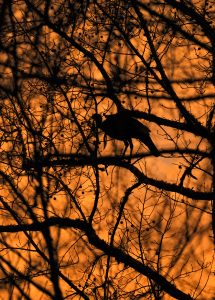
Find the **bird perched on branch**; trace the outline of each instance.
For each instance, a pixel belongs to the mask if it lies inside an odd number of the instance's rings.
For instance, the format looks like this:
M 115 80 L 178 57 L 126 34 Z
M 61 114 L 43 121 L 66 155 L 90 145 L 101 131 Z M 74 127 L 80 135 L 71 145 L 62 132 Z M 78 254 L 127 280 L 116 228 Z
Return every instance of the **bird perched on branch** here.
M 98 114 L 94 114 L 92 117 L 96 122 L 98 128 L 102 129 L 106 135 L 110 136 L 111 138 L 123 141 L 125 145 L 125 149 L 122 155 L 124 155 L 129 145 L 130 145 L 130 157 L 132 154 L 133 147 L 132 138 L 137 139 L 144 143 L 149 149 L 154 156 L 159 156 L 160 154 L 158 150 L 152 140 L 150 136 L 150 132 L 149 128 L 134 118 L 129 116 L 124 113 L 118 113 L 116 114 L 106 116 L 106 120 L 102 121 L 102 117 Z

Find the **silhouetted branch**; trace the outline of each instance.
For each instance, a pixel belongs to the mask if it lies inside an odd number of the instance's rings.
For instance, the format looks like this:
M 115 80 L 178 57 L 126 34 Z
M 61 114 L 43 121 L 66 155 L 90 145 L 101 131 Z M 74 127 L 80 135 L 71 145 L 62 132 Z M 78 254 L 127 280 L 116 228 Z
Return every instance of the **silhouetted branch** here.
M 63 165 L 72 167 L 85 166 L 93 166 L 104 165 L 105 167 L 110 166 L 116 166 L 124 168 L 128 170 L 135 175 L 138 180 L 145 184 L 148 184 L 163 190 L 174 192 L 176 192 L 187 197 L 197 200 L 211 200 L 213 196 L 213 192 L 200 192 L 174 184 L 165 182 L 161 180 L 157 180 L 144 175 L 140 170 L 133 165 L 128 163 L 123 160 L 127 157 L 98 157 L 95 162 L 95 159 L 88 156 L 76 156 L 70 155 L 70 158 L 68 155 L 67 159 L 55 159 L 51 160 L 45 159 L 39 162 L 30 161 L 26 161 L 27 165 L 26 164 L 22 167 L 27 168 L 33 168 L 40 164 L 44 167 L 63 166 Z M 197 152 L 192 150 L 188 151 L 189 150 L 181 150 L 180 153 L 192 153 L 199 154 L 202 152 Z M 133 158 L 142 157 L 142 155 L 134 155 Z M 201 153 L 206 157 L 207 157 L 207 153 Z
M 124 253 L 123 251 L 113 246 L 111 246 L 103 240 L 99 238 L 93 228 L 87 223 L 78 219 L 74 220 L 67 218 L 59 218 L 53 217 L 48 220 L 38 223 L 27 224 L 19 226 L 19 225 L 0 226 L 0 232 L 10 232 L 33 231 L 42 231 L 46 227 L 54 226 L 58 226 L 62 228 L 71 228 L 78 229 L 84 232 L 87 236 L 91 244 L 98 249 L 103 251 L 106 255 L 110 255 L 116 259 L 118 263 L 123 263 L 156 282 L 165 291 L 170 295 L 176 299 L 186 300 L 190 300 L 193 298 L 191 296 L 184 293 L 181 290 L 177 289 L 175 285 L 168 281 L 160 274 L 153 270 L 149 267 L 144 265 L 140 262 L 129 255 Z

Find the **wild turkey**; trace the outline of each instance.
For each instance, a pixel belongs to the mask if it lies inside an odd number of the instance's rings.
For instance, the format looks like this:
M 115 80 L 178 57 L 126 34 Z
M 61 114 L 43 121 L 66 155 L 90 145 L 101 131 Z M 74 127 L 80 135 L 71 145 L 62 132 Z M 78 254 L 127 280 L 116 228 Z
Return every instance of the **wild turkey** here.
M 134 118 L 129 116 L 124 113 L 119 113 L 115 114 L 106 116 L 106 120 L 102 121 L 102 117 L 98 114 L 94 114 L 92 117 L 96 122 L 97 126 L 104 131 L 104 133 L 113 138 L 119 140 L 123 141 L 125 145 L 125 149 L 122 155 L 124 155 L 129 145 L 130 145 L 130 157 L 132 154 L 133 147 L 132 138 L 137 139 L 144 143 L 149 149 L 154 156 L 160 156 L 159 152 L 152 140 L 150 136 L 150 132 L 149 128 Z

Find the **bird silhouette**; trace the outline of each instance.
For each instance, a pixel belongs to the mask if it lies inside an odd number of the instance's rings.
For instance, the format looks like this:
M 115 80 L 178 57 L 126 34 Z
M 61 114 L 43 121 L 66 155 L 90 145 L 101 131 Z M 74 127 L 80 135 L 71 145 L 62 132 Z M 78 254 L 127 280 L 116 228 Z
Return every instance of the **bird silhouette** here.
M 158 150 L 152 140 L 150 136 L 150 132 L 149 128 L 134 118 L 129 116 L 124 113 L 119 113 L 115 114 L 106 116 L 106 120 L 102 121 L 102 116 L 98 114 L 94 114 L 92 117 L 96 122 L 98 128 L 102 129 L 106 135 L 110 136 L 111 138 L 123 141 L 125 145 L 125 149 L 122 155 L 124 155 L 129 145 L 130 145 L 130 156 L 131 158 L 133 147 L 132 138 L 138 139 L 146 145 L 154 156 L 159 156 L 160 154 Z

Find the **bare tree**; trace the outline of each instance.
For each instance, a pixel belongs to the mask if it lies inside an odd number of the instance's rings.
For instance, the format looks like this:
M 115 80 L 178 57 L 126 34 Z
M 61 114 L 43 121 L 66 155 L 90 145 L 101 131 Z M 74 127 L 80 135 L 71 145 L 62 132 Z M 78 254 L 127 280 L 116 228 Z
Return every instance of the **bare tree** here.
M 214 278 L 215 211 L 214 180 L 215 150 L 214 116 L 215 78 L 215 10 L 212 0 L 99 1 L 95 0 L 75 1 L 71 0 L 49 1 L 30 0 L 8 1 L 2 0 L 0 12 L 0 119 L 1 124 L 0 179 L 1 224 L 0 229 L 0 286 L 3 299 L 157 299 L 214 299 L 213 282 Z M 134 134 L 129 122 L 135 119 L 145 125 L 141 127 L 153 141 L 154 156 L 140 135 Z M 121 116 L 120 123 L 103 126 L 101 122 L 110 119 L 109 115 Z M 125 149 L 122 141 L 131 146 L 131 153 Z M 99 116 L 100 123 L 96 122 L 95 115 Z

